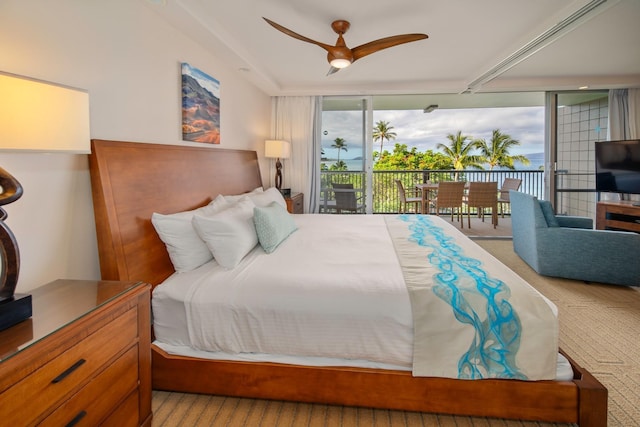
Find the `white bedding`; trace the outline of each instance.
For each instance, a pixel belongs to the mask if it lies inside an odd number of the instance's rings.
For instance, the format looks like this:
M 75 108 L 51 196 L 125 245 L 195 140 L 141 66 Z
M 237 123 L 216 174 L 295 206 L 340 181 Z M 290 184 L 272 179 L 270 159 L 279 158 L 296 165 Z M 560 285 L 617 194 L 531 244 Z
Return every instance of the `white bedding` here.
M 168 352 L 235 360 L 255 360 L 314 365 L 341 365 L 411 370 L 413 358 L 413 322 L 410 298 L 396 253 L 385 225 L 385 217 L 376 215 L 294 215 L 298 229 L 271 254 L 266 254 L 259 245 L 232 270 L 226 270 L 212 261 L 193 271 L 173 275 L 154 290 L 152 302 L 156 343 Z M 448 232 L 460 233 L 446 221 L 431 217 Z M 563 359 L 563 378 L 572 377 Z M 469 243 L 480 251 L 485 252 L 473 242 Z
M 389 235 L 380 231 L 384 224 L 381 216 L 360 216 L 356 222 L 351 216 L 297 215 L 295 219 L 298 229 L 272 253 L 268 255 L 258 246 L 232 270 L 227 270 L 211 262 L 191 272 L 175 274 L 154 290 L 154 326 L 157 340 L 170 344 L 190 346 L 197 350 L 327 357 L 339 357 L 345 359 L 364 359 L 379 363 L 410 367 L 412 356 L 412 316 L 409 298 Z M 184 314 L 180 323 L 187 326 L 188 336 L 175 330 L 177 324 L 171 320 L 164 323 L 162 302 L 184 300 Z M 317 260 L 323 260 L 319 269 Z

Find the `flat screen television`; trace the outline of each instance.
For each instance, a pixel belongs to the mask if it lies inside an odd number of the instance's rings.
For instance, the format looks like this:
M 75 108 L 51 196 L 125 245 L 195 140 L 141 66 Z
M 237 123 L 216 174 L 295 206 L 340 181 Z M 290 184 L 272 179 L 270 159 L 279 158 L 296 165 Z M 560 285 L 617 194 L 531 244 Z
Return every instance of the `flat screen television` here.
M 626 194 L 640 194 L 640 140 L 620 140 L 618 141 L 606 141 L 596 142 L 595 146 L 596 174 L 596 190 L 599 192 L 612 192 Z

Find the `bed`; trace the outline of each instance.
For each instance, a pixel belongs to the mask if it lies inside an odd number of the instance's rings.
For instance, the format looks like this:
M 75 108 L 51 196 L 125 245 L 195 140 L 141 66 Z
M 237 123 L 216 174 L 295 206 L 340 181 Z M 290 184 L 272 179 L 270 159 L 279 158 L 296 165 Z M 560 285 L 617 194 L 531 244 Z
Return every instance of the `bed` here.
M 179 355 L 156 342 L 152 347 L 152 376 L 154 389 L 259 398 L 502 418 L 574 423 L 584 426 L 601 426 L 607 423 L 607 390 L 600 382 L 561 351 L 571 365 L 572 378 L 566 380 L 460 379 L 443 376 L 416 376 L 399 361 L 372 366 L 354 366 L 298 364 L 293 360 L 234 360 L 205 357 L 201 354 Z M 104 280 L 142 280 L 158 287 L 175 277 L 173 264 L 151 221 L 153 213 L 170 214 L 210 205 L 220 195 L 248 193 L 262 186 L 256 152 L 144 143 L 93 140 L 90 164 L 101 272 Z M 382 222 L 374 216 L 370 221 Z M 158 319 L 158 328 L 165 321 Z M 305 228 L 301 217 L 300 228 Z

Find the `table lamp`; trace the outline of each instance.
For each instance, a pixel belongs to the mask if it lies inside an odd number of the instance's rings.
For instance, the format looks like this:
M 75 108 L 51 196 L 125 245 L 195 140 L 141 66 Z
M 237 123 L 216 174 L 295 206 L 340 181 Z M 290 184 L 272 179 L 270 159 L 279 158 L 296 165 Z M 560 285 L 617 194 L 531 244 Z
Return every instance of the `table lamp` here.
M 277 158 L 276 163 L 275 186 L 280 191 L 282 184 L 282 164 L 280 159 L 285 159 L 290 157 L 290 143 L 286 141 L 282 140 L 265 140 L 265 157 L 270 158 Z
M 89 110 L 88 92 L 7 73 L 0 72 L 0 151 L 19 151 L 83 153 L 90 153 Z M 31 295 L 26 294 L 15 294 L 20 264 L 19 249 L 14 235 L 5 222 L 8 215 L 5 210 L 0 207 L 0 260 L 2 270 L 0 277 L 0 331 L 31 317 L 32 313 Z M 15 202 L 23 195 L 23 188 L 17 179 L 0 167 L 0 206 Z

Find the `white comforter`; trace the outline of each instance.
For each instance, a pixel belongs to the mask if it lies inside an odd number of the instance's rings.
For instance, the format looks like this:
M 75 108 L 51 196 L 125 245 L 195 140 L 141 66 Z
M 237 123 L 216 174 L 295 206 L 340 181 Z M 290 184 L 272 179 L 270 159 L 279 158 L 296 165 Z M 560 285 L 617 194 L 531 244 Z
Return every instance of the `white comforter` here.
M 359 215 L 295 215 L 298 229 L 271 254 L 266 254 L 258 245 L 234 270 L 226 270 L 212 262 L 188 273 L 175 274 L 154 290 L 154 314 L 157 318 L 155 331 L 157 340 L 169 345 L 188 346 L 196 350 L 225 354 L 270 354 L 276 356 L 313 357 L 360 361 L 407 368 L 414 366 L 414 321 L 410 296 L 392 239 L 387 229 L 385 216 Z M 160 303 L 169 299 L 182 302 L 188 338 L 176 340 L 170 320 L 158 318 L 157 309 Z M 496 264 L 489 270 L 511 281 L 517 276 L 439 217 L 428 217 L 446 232 L 464 240 L 468 251 L 482 253 L 482 262 Z M 441 338 L 425 344 L 446 359 L 457 357 L 442 351 L 450 338 L 440 332 Z M 524 285 L 528 293 L 543 300 L 555 320 L 553 306 L 519 278 L 518 286 Z M 556 340 L 548 345 L 557 353 L 557 330 L 540 339 Z M 442 373 L 437 376 L 459 377 L 458 373 Z M 555 362 L 550 368 L 555 376 Z M 426 375 L 422 365 L 419 374 Z M 548 357 L 544 348 L 545 364 Z M 539 379 L 536 375 L 527 379 Z

